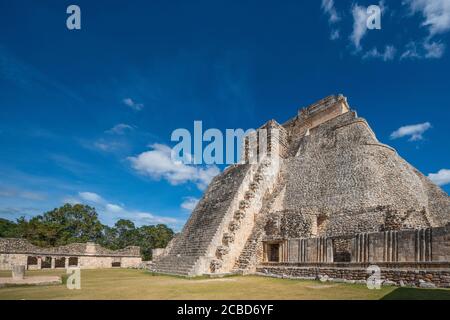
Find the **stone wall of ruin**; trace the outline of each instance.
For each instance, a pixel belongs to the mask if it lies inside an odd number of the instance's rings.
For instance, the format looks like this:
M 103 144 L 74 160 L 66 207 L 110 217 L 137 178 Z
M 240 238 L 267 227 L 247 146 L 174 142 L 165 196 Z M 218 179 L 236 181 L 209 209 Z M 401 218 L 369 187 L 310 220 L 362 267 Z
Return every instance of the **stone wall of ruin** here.
M 354 112 L 347 112 L 311 130 L 309 136 L 292 137 L 289 150 L 291 156 L 284 160 L 286 176 L 286 192 L 284 208 L 293 214 L 292 223 L 296 222 L 296 214 L 321 218 L 326 225 L 318 235 L 323 236 L 342 235 L 352 233 L 442 226 L 450 221 L 450 197 L 399 156 L 395 150 L 379 142 L 365 120 L 357 117 Z M 305 232 L 304 237 L 315 233 L 312 229 Z
M 437 286 L 444 287 L 450 287 L 450 223 L 444 227 L 431 228 L 412 230 L 390 231 L 371 233 L 363 233 L 350 236 L 321 237 L 317 238 L 280 240 L 280 262 L 270 262 L 267 258 L 257 267 L 257 271 L 266 274 L 290 277 L 319 278 L 326 275 L 331 278 L 344 279 L 348 281 L 365 281 L 369 275 L 366 268 L 371 265 L 375 265 L 381 268 L 382 279 L 399 284 L 401 280 L 404 284 L 417 285 L 422 281 L 430 282 Z M 266 241 L 266 245 L 276 242 L 275 240 Z
M 142 260 L 140 256 L 140 248 L 133 246 L 118 250 L 110 250 L 93 243 L 75 243 L 64 246 L 56 247 L 40 247 L 33 245 L 24 239 L 0 238 L 0 270 L 11 270 L 13 265 L 23 265 L 27 266 L 27 261 L 28 257 L 36 257 L 40 262 L 47 257 L 51 258 L 51 268 L 55 267 L 55 260 L 62 258 L 66 260 L 75 256 L 78 260 L 78 266 L 85 269 L 96 268 L 111 268 L 113 262 L 120 262 L 120 266 L 125 268 L 132 267 L 138 267 Z M 30 265 L 27 269 L 40 269 L 39 265 Z
M 370 265 L 354 264 L 343 265 L 323 264 L 311 266 L 277 265 L 266 263 L 257 266 L 257 273 L 261 275 L 276 277 L 300 279 L 322 279 L 326 276 L 328 281 L 333 281 L 351 283 L 357 283 L 366 284 L 367 280 L 370 275 L 367 270 Z M 391 285 L 404 286 L 425 286 L 422 284 L 427 284 L 432 287 L 437 287 L 450 288 L 450 265 L 434 264 L 430 263 L 421 265 L 413 263 L 394 266 L 388 265 L 381 265 L 380 276 L 382 283 Z
M 281 260 L 281 262 L 305 262 L 309 263 L 324 262 L 347 262 L 364 263 L 368 262 L 372 263 L 387 262 L 450 262 L 450 222 L 447 226 L 443 227 L 409 230 L 376 232 L 374 233 L 364 233 L 347 236 L 321 237 L 315 238 L 290 239 L 281 241 L 287 249 L 288 255 L 285 261 Z M 346 254 L 347 259 L 341 259 L 341 256 Z M 273 239 L 265 241 L 277 241 Z

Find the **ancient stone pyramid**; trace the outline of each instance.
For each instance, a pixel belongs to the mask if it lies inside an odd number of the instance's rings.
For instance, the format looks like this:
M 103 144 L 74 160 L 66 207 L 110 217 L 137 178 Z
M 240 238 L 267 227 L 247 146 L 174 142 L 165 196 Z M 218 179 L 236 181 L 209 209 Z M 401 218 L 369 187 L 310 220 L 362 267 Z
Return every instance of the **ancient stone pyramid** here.
M 379 142 L 365 119 L 359 117 L 348 105 L 345 97 L 338 95 L 325 98 L 299 111 L 298 115 L 281 126 L 272 120 L 262 127 L 268 132 L 267 155 L 261 156 L 254 143 L 261 139 L 248 137 L 245 141 L 244 163 L 231 166 L 218 176 L 214 178 L 180 234 L 172 240 L 162 255 L 155 259 L 154 269 L 158 272 L 192 276 L 210 273 L 252 272 L 261 261 L 263 253 L 262 242 L 272 239 L 310 238 L 382 231 L 445 226 L 450 220 L 450 201 L 448 195 L 398 155 L 394 149 Z M 256 157 L 258 161 L 254 163 L 250 160 Z

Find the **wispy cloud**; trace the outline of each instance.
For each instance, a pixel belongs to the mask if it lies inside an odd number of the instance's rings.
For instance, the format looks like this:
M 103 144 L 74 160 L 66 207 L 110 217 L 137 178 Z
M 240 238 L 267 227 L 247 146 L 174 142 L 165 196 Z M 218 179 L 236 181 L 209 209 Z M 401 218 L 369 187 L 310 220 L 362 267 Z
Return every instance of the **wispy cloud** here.
M 368 51 L 363 55 L 363 59 L 373 58 L 378 59 L 380 59 L 384 61 L 390 61 L 394 59 L 397 51 L 395 47 L 391 45 L 387 45 L 384 50 L 384 52 L 380 52 L 377 48 L 373 48 L 372 50 Z
M 400 55 L 400 60 L 408 59 L 412 60 L 417 59 L 437 59 L 441 58 L 444 54 L 446 47 L 443 43 L 426 40 L 418 44 L 414 41 L 409 42 L 405 47 L 404 52 Z
M 198 203 L 199 201 L 199 199 L 194 197 L 186 197 L 182 203 L 181 203 L 180 207 L 188 211 L 193 211 Z
M 19 198 L 28 200 L 39 201 L 43 201 L 47 199 L 47 195 L 43 193 L 34 191 L 18 189 L 14 188 L 0 188 L 0 197 L 9 198 Z
M 428 178 L 436 184 L 440 186 L 450 184 L 450 170 L 448 169 L 442 169 L 435 173 L 430 173 L 428 176 Z
M 426 122 L 425 123 L 403 126 L 391 133 L 390 138 L 392 139 L 396 139 L 404 137 L 409 137 L 408 141 L 414 141 L 423 140 L 423 134 L 432 127 L 430 122 Z
M 328 15 L 328 20 L 330 24 L 336 23 L 337 22 L 341 20 L 341 18 L 336 9 L 334 4 L 334 0 L 322 0 L 321 7 L 324 12 L 324 13 Z
M 330 25 L 334 25 L 335 24 L 341 20 L 341 16 L 338 13 L 334 4 L 334 0 L 322 0 L 321 7 L 321 8 L 324 13 L 324 14 L 328 16 L 328 21 Z M 333 28 L 330 33 L 330 39 L 332 40 L 336 40 L 340 38 L 340 31 L 338 28 L 334 27 Z
M 140 111 L 144 108 L 144 104 L 140 103 L 136 103 L 132 98 L 124 98 L 122 101 L 126 106 L 136 111 Z
M 84 146 L 88 148 L 88 149 L 92 149 L 104 152 L 111 152 L 124 151 L 128 149 L 128 144 L 124 141 L 119 141 L 101 138 L 93 142 L 84 143 Z
M 337 28 L 336 30 L 332 30 L 330 34 L 330 39 L 332 40 L 336 40 L 340 38 L 340 32 Z
M 362 49 L 361 45 L 361 41 L 365 35 L 367 31 L 367 8 L 354 3 L 351 10 L 353 18 L 353 30 L 350 36 L 350 39 L 354 47 L 358 51 Z
M 409 8 L 412 14 L 418 13 L 422 14 L 424 20 L 422 25 L 428 28 L 430 37 L 435 36 L 433 35 L 444 33 L 450 31 L 450 1 L 446 0 L 404 0 L 403 3 L 410 7 Z
M 105 202 L 105 200 L 99 195 L 95 193 L 91 192 L 79 192 L 79 195 L 81 199 L 97 204 L 101 204 Z
M 47 157 L 51 160 L 58 166 L 73 173 L 81 175 L 82 174 L 93 172 L 94 170 L 90 165 L 71 158 L 71 157 L 61 154 L 51 154 Z
M 170 147 L 162 144 L 154 144 L 150 146 L 152 150 L 144 152 L 134 157 L 129 157 L 128 160 L 130 161 L 132 168 L 136 170 L 139 173 L 154 179 L 159 179 L 163 178 L 173 185 L 177 185 L 189 182 L 195 183 L 199 189 L 204 190 L 214 176 L 220 173 L 219 167 L 215 166 L 201 167 L 192 165 L 188 165 L 181 162 L 172 160 Z
M 424 45 L 425 51 L 426 49 L 425 58 L 440 58 L 443 56 L 445 49 L 445 45 L 441 43 L 435 42 L 425 42 Z
M 114 126 L 110 129 L 105 131 L 105 133 L 109 134 L 113 134 L 122 135 L 126 134 L 126 133 L 134 130 L 134 127 L 130 125 L 122 123 L 121 123 Z
M 119 219 L 130 219 L 139 225 L 148 224 L 166 224 L 174 228 L 178 229 L 183 225 L 184 221 L 172 217 L 156 215 L 152 213 L 138 210 L 129 209 L 122 204 L 111 202 L 107 200 L 102 196 L 97 193 L 88 191 L 84 191 L 75 196 L 69 196 L 62 199 L 63 203 L 69 203 L 74 204 L 79 203 L 91 205 L 95 206 L 98 211 L 102 216 L 104 220 L 113 222 Z

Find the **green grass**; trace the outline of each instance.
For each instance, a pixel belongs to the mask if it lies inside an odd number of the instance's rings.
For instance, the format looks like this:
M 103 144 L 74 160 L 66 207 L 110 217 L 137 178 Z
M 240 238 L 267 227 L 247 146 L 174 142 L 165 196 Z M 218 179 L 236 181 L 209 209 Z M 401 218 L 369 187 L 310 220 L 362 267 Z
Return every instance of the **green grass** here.
M 47 286 L 8 287 L 0 288 L 0 299 L 269 299 L 395 299 L 450 299 L 450 290 L 444 289 L 423 289 L 384 287 L 380 290 L 369 290 L 365 285 L 355 285 L 339 283 L 322 283 L 318 281 L 294 280 L 261 277 L 255 276 L 238 276 L 215 279 L 201 277 L 201 278 L 190 279 L 152 274 L 142 270 L 120 269 L 102 269 L 98 270 L 81 270 L 81 290 L 68 290 L 65 285 Z M 66 270 L 27 271 L 27 275 L 64 275 Z M 0 277 L 10 276 L 10 272 L 0 271 Z

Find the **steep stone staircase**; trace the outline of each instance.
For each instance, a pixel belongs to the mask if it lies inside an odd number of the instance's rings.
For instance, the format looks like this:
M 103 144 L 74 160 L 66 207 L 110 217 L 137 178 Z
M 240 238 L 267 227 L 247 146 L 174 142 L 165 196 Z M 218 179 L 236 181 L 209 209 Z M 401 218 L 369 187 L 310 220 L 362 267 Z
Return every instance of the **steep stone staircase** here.
M 210 264 L 210 269 L 211 273 L 221 273 L 230 272 L 234 266 L 251 233 L 256 219 L 263 206 L 263 200 L 266 195 L 271 193 L 274 186 L 274 182 L 279 170 L 279 161 L 277 164 L 268 157 L 260 163 L 256 172 L 250 184 L 243 194 L 238 206 L 222 235 L 221 243 L 217 247 L 215 253 L 215 257 Z
M 266 193 L 272 190 L 276 175 L 278 175 L 279 164 L 266 159 L 257 164 L 244 164 L 231 167 L 212 181 L 204 196 L 195 209 L 182 231 L 170 245 L 165 254 L 155 260 L 152 270 L 160 273 L 177 274 L 191 276 L 207 273 L 217 273 L 230 272 L 234 265 L 251 233 L 255 220 L 255 216 L 262 208 L 263 198 Z
M 263 208 L 258 215 L 250 237 L 248 239 L 233 269 L 233 273 L 246 273 L 251 272 L 255 269 L 262 254 L 262 241 L 265 233 L 264 229 L 275 201 L 285 187 L 285 182 L 281 173 L 280 173 L 277 180 L 276 185 L 272 193 L 267 194 L 263 202 Z

